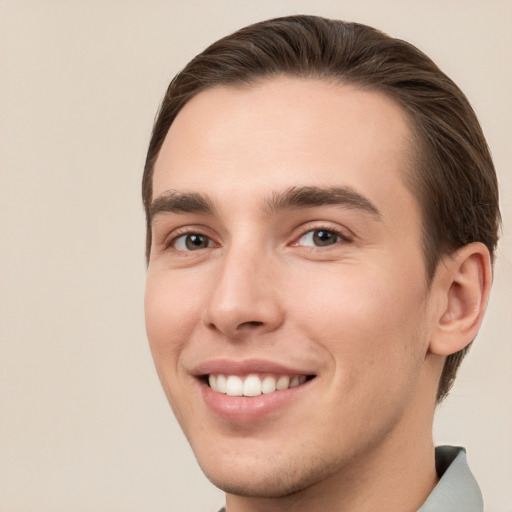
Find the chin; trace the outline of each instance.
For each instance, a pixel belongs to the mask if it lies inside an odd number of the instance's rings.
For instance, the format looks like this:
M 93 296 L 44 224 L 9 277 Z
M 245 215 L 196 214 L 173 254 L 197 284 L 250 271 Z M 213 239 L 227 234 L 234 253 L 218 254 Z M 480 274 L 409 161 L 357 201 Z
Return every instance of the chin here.
M 228 461 L 221 464 L 205 464 L 198 460 L 202 470 L 211 483 L 226 493 L 238 496 L 257 498 L 279 498 L 298 494 L 328 477 L 330 473 L 329 468 L 318 463 L 293 460 L 287 464 L 280 461 L 260 460 L 252 463 L 240 461 L 236 456 L 232 462 Z
M 272 474 L 266 474 L 261 479 L 253 476 L 247 477 L 241 477 L 233 474 L 229 475 L 212 475 L 205 473 L 207 477 L 216 487 L 229 494 L 245 497 L 258 498 L 280 498 L 298 493 L 309 487 L 300 481 L 295 481 L 284 476 L 278 477 L 272 471 Z

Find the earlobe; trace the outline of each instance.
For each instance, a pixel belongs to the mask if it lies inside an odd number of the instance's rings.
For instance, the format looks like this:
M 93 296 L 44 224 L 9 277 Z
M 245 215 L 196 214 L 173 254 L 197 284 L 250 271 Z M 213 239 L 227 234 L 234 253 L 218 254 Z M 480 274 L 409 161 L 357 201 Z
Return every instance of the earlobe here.
M 441 295 L 440 307 L 436 319 L 436 324 L 429 348 L 432 353 L 445 356 L 452 354 L 466 347 L 475 337 L 481 324 L 486 307 L 490 290 L 492 278 L 492 272 L 489 252 L 485 245 L 478 243 L 472 243 L 462 248 L 439 265 L 439 272 L 433 284 L 436 288 L 436 293 Z

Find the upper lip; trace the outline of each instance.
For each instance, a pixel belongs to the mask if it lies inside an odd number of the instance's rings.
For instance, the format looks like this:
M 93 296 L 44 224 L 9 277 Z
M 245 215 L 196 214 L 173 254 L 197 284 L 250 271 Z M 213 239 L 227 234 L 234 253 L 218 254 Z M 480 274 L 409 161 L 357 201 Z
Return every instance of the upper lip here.
M 199 364 L 193 369 L 192 374 L 198 377 L 213 374 L 236 375 L 247 375 L 253 373 L 261 373 L 281 375 L 312 375 L 315 373 L 301 368 L 296 368 L 277 362 L 260 359 L 232 360 L 220 358 L 206 361 Z

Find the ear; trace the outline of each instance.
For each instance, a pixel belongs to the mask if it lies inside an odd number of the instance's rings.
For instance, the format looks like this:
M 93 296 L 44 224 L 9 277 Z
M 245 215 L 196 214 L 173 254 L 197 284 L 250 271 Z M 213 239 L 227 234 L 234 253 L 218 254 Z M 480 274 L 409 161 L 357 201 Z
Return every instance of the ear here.
M 436 275 L 432 284 L 435 288 L 438 308 L 435 316 L 436 323 L 429 346 L 430 352 L 444 356 L 452 354 L 466 347 L 475 337 L 480 327 L 487 304 L 492 280 L 492 272 L 489 251 L 483 243 L 472 243 L 463 247 L 453 255 L 447 257 L 439 263 Z

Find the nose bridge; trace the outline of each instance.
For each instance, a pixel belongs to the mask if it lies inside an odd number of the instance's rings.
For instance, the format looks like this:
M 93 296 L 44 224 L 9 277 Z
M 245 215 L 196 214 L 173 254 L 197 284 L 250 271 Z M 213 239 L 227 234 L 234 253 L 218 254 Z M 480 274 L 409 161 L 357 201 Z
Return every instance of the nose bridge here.
M 205 312 L 205 322 L 210 328 L 214 328 L 230 337 L 237 337 L 257 330 L 261 332 L 271 330 L 277 327 L 282 320 L 282 314 L 272 278 L 272 273 L 270 265 L 270 256 L 261 242 L 257 243 L 245 236 L 225 248 L 225 255 L 220 263 L 211 296 Z

